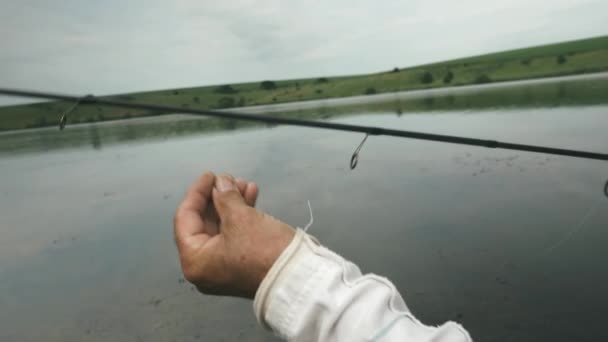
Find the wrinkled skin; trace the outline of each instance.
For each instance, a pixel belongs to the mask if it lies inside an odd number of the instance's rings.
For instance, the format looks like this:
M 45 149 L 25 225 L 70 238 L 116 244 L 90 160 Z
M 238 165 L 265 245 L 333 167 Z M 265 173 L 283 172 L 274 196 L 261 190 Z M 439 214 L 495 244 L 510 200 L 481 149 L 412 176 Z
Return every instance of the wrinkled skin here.
M 197 287 L 200 292 L 207 294 L 253 298 L 260 284 L 270 268 L 293 238 L 295 231 L 292 227 L 254 208 L 259 192 L 255 183 L 235 179 L 229 175 L 217 176 L 210 172 L 206 172 L 188 190 L 184 199 L 176 210 L 174 221 L 175 240 L 178 248 L 181 265 L 185 278 Z

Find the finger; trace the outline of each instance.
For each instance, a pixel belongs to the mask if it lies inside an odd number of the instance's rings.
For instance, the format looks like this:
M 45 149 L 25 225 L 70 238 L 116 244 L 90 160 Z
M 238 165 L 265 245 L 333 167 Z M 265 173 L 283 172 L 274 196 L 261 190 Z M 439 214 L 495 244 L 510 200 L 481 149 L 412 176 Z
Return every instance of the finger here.
M 227 221 L 228 218 L 231 212 L 243 206 L 247 206 L 243 197 L 238 190 L 236 183 L 233 177 L 229 175 L 223 175 L 216 177 L 215 186 L 212 192 L 213 202 L 220 220 Z
M 193 245 L 192 247 L 203 243 L 209 238 L 205 233 L 205 226 L 203 221 L 202 214 L 205 211 L 211 200 L 211 193 L 215 180 L 215 176 L 212 172 L 207 172 L 200 177 L 188 190 L 184 199 L 179 206 L 176 211 L 174 223 L 174 227 L 175 237 L 178 247 L 185 245 Z
M 239 178 L 236 179 L 236 184 L 239 191 L 244 197 L 246 189 L 248 183 L 246 180 Z
M 256 202 L 258 194 L 258 189 L 256 184 L 240 178 L 236 178 L 236 184 L 239 191 L 244 198 L 246 203 L 250 206 L 255 207 Z
M 242 192 L 246 203 L 251 206 L 255 207 L 257 199 L 259 193 L 259 189 L 255 183 L 251 182 L 248 182 L 246 188 L 244 192 Z

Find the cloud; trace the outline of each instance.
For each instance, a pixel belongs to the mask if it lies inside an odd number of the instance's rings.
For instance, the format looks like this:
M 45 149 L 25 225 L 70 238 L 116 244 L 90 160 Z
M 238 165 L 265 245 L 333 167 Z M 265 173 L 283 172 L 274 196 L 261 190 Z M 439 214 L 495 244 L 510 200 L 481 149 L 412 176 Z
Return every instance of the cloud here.
M 86 2 L 78 1 L 13 0 L 0 3 L 0 31 L 2 46 L 0 53 L 0 85 L 78 93 L 104 94 L 244 81 L 372 72 L 513 48 L 606 34 L 608 26 L 604 13 L 608 12 L 608 4 L 599 0 L 513 0 L 506 2 L 474 0 L 450 1 L 446 0 L 372 1 L 235 0 L 226 2 L 191 0 L 162 1 L 148 0 Z

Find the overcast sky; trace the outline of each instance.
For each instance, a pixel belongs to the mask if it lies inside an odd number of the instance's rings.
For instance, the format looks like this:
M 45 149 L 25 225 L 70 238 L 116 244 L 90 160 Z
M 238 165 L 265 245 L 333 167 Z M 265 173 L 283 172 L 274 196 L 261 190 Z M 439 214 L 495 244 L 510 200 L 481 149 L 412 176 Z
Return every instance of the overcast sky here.
M 58 91 L 79 94 L 90 93 L 103 94 L 259 80 L 366 73 L 507 49 L 608 34 L 608 1 L 602 0 L 377 0 L 373 1 L 341 0 L 310 1 L 290 0 L 101 0 L 93 1 L 71 0 L 0 0 L 0 86 Z M 0 103 L 7 103 L 7 98 L 0 97 Z

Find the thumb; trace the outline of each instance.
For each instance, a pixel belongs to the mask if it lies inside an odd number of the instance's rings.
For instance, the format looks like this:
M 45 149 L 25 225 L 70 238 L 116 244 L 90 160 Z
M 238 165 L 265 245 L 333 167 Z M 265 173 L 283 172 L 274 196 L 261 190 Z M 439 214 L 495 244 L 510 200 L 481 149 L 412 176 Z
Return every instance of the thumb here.
M 213 191 L 213 201 L 220 220 L 226 222 L 234 211 L 247 206 L 244 199 L 241 194 L 233 177 L 229 175 L 222 175 L 216 178 L 215 187 Z

